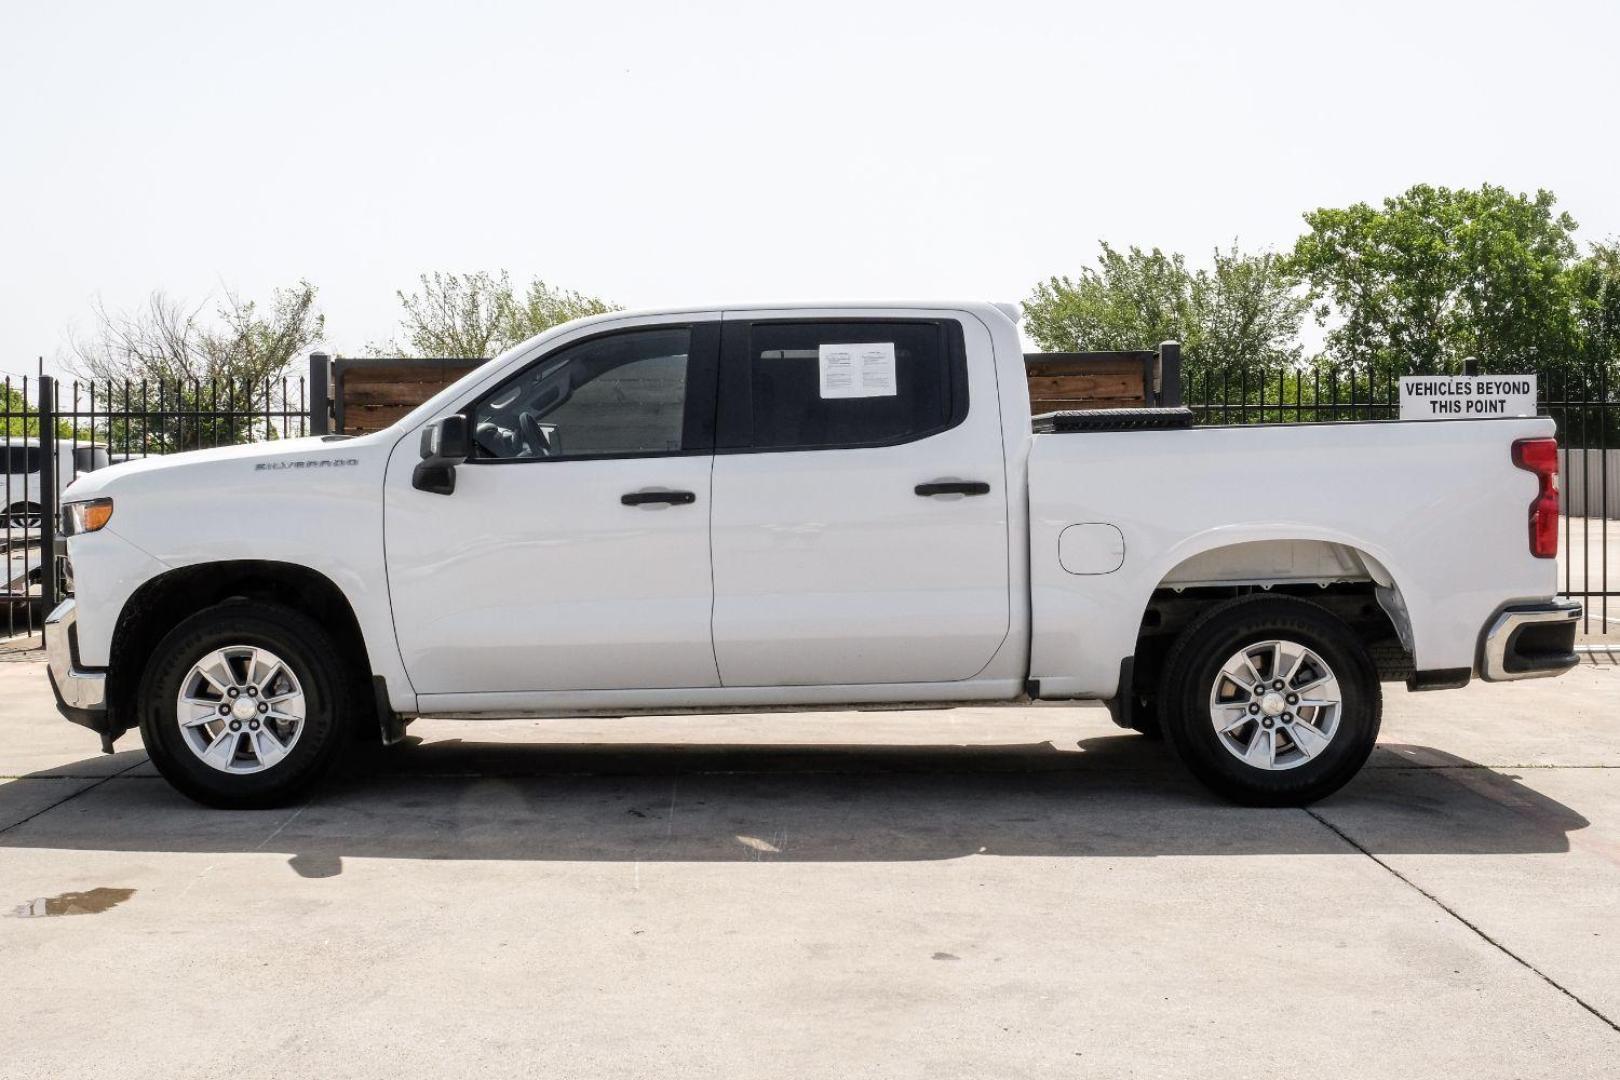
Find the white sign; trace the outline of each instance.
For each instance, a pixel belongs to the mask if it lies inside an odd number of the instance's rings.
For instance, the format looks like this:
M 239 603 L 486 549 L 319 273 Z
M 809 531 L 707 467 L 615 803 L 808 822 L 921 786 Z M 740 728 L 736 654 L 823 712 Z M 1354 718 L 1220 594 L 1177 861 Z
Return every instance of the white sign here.
M 846 398 L 892 396 L 897 394 L 895 351 L 894 342 L 848 344 L 821 344 L 819 348 L 820 394 L 821 398 Z
M 1414 420 L 1531 416 L 1537 415 L 1537 379 L 1535 375 L 1495 375 L 1491 376 L 1407 376 L 1400 379 L 1400 420 Z

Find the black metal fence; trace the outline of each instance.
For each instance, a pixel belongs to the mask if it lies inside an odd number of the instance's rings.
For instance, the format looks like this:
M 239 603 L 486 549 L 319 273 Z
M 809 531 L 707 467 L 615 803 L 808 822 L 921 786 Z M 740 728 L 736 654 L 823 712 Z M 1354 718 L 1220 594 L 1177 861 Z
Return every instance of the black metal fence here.
M 288 378 L 265 380 L 78 381 L 7 376 L 0 386 L 0 463 L 6 471 L 0 483 L 0 548 L 6 568 L 0 583 L 0 634 L 37 635 L 42 615 L 71 584 L 70 568 L 59 554 L 56 531 L 62 492 L 82 473 L 142 457 L 235 444 L 300 437 L 312 432 L 304 380 Z
M 55 453 L 50 451 L 51 440 L 41 438 L 41 393 L 47 393 L 39 379 L 7 375 L 0 383 L 0 485 L 0 610 L 0 634 L 36 633 L 39 611 L 34 598 L 44 594 L 48 551 L 43 520 L 51 503 L 46 494 L 54 489 Z
M 1610 373 L 1600 367 L 1596 371 L 1560 370 L 1537 373 L 1538 411 L 1556 421 L 1559 443 L 1563 541 L 1559 558 L 1560 586 L 1564 595 L 1584 602 L 1583 633 L 1597 639 L 1620 637 L 1620 582 L 1610 578 L 1611 556 L 1620 561 L 1620 393 Z M 1180 377 L 1182 398 L 1199 424 L 1226 424 L 1371 421 L 1399 419 L 1400 379 L 1326 367 L 1184 371 Z
M 305 380 L 142 382 L 83 382 L 6 375 L 0 386 L 0 558 L 0 634 L 37 634 L 41 615 L 68 583 L 66 566 L 53 557 L 60 493 L 81 473 L 133 458 L 223 445 L 297 437 L 320 430 L 325 406 L 323 388 L 315 387 L 320 406 L 306 397 Z M 1620 397 L 1609 373 L 1543 372 L 1538 379 L 1541 412 L 1557 421 L 1563 454 L 1564 542 L 1558 569 L 1563 593 L 1586 604 L 1585 632 L 1594 638 L 1620 639 L 1620 592 L 1610 574 L 1611 549 L 1620 552 Z M 1399 380 L 1328 368 L 1291 368 L 1180 372 L 1166 368 L 1167 391 L 1176 387 L 1200 424 L 1385 421 L 1399 416 Z
M 1399 419 L 1399 378 L 1330 368 L 1244 368 L 1201 371 L 1181 374 L 1181 401 L 1194 411 L 1197 424 L 1226 424 L 1357 421 Z M 1557 371 L 1537 374 L 1539 410 L 1558 421 L 1560 445 L 1593 449 L 1620 447 L 1620 390 L 1611 385 L 1607 372 L 1586 373 Z
M 233 380 L 160 382 L 58 382 L 55 407 L 65 442 L 103 446 L 113 461 L 242 443 L 300 437 L 310 432 L 304 380 L 284 378 L 258 381 Z

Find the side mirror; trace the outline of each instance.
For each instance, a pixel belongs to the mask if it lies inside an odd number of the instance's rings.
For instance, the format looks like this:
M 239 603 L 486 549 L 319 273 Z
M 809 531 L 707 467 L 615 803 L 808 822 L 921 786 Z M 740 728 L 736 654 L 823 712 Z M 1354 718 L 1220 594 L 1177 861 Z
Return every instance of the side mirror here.
M 467 417 L 457 414 L 442 418 L 423 429 L 420 444 L 421 460 L 413 472 L 413 485 L 416 489 L 444 495 L 452 494 L 455 489 L 455 467 L 467 460 L 472 452 Z

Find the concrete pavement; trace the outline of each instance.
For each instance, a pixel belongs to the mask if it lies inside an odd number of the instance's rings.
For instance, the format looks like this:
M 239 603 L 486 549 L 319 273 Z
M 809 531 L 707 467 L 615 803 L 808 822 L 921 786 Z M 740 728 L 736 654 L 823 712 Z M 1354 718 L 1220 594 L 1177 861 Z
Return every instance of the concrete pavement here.
M 313 801 L 285 811 L 227 814 L 194 807 L 156 778 L 131 736 L 111 758 L 52 712 L 40 664 L 0 659 L 0 824 L 0 1077 L 418 1076 L 1422 1076 L 1614 1076 L 1620 1048 L 1620 668 L 1587 666 L 1560 680 L 1421 695 L 1389 689 L 1384 742 L 1367 771 L 1345 791 L 1308 811 L 1236 809 L 1211 799 L 1155 744 L 1114 728 L 1096 707 L 412 725 L 413 746 L 363 752 Z

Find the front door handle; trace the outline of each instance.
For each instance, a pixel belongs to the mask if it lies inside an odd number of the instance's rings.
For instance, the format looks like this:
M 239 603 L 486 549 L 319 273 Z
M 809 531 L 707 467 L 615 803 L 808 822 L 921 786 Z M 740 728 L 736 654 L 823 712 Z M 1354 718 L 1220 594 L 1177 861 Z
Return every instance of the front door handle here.
M 927 497 L 939 495 L 955 494 L 967 496 L 988 495 L 991 489 L 989 483 L 973 481 L 949 481 L 944 480 L 916 485 L 914 490 L 916 495 Z
M 628 506 L 639 506 L 652 504 L 687 505 L 695 502 L 695 493 L 687 491 L 644 490 L 621 495 L 621 504 Z

